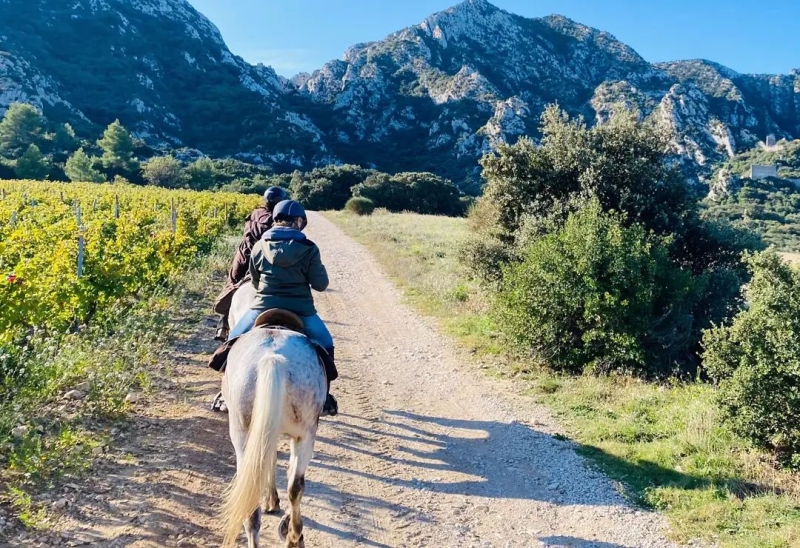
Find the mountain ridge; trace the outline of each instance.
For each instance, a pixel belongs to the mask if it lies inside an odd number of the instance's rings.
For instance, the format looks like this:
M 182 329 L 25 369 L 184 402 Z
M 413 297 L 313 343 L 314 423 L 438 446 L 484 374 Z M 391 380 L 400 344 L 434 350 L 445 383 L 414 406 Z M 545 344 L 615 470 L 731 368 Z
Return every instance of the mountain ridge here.
M 716 165 L 773 133 L 778 138 L 800 138 L 800 72 L 783 75 L 747 75 L 706 59 L 651 63 L 611 34 L 556 15 L 531 19 L 502 10 L 486 0 L 467 0 L 377 41 L 357 43 L 313 73 L 286 79 L 267 66 L 249 64 L 229 51 L 217 27 L 185 0 L 75 0 L 68 8 L 55 0 L 0 0 L 0 13 L 8 23 L 0 23 L 0 111 L 13 100 L 30 100 L 54 119 L 97 127 L 117 117 L 152 144 L 165 147 L 188 146 L 219 155 L 231 155 L 272 166 L 279 171 L 345 162 L 392 171 L 432 171 L 459 180 L 479 178 L 478 158 L 501 142 L 513 142 L 523 135 L 537 136 L 539 114 L 554 101 L 572 115 L 581 115 L 591 124 L 604 122 L 619 102 L 666 123 L 673 132 L 675 146 L 689 174 L 707 180 Z M 96 39 L 79 41 L 71 58 L 63 54 L 61 44 L 84 35 Z M 99 82 L 95 74 L 106 71 L 108 77 Z

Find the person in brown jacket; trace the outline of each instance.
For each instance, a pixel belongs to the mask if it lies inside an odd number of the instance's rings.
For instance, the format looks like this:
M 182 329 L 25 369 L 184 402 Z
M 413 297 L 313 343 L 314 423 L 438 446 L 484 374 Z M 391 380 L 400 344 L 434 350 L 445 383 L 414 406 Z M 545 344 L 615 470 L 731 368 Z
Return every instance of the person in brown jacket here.
M 217 299 L 214 305 L 214 311 L 221 315 L 216 333 L 215 340 L 223 341 L 227 340 L 229 331 L 228 318 L 233 296 L 238 285 L 248 274 L 248 269 L 252 248 L 273 225 L 273 209 L 278 203 L 289 198 L 287 192 L 281 187 L 274 186 L 266 190 L 264 196 L 265 204 L 252 212 L 245 221 L 243 236 L 229 271 L 225 288 Z

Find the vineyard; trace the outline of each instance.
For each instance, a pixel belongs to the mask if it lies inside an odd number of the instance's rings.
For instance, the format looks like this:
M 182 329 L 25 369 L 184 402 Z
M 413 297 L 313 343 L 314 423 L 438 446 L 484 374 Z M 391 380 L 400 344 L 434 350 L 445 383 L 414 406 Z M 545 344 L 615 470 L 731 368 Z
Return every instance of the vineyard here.
M 32 341 L 58 341 L 63 334 L 80 332 L 89 325 L 112 321 L 136 303 L 144 292 L 154 290 L 183 270 L 199 255 L 206 253 L 226 230 L 239 223 L 257 203 L 256 199 L 237 194 L 166 190 L 125 185 L 70 184 L 28 181 L 0 181 L 0 400 L 14 400 L 21 390 L 30 387 L 30 378 L 34 369 L 30 355 Z
M 164 281 L 199 253 L 207 252 L 226 227 L 241 220 L 256 204 L 254 198 L 233 194 L 205 193 L 122 186 L 103 186 L 91 184 L 58 184 L 26 181 L 0 182 L 0 344 L 8 344 L 32 327 L 60 332 L 85 322 L 118 300 Z

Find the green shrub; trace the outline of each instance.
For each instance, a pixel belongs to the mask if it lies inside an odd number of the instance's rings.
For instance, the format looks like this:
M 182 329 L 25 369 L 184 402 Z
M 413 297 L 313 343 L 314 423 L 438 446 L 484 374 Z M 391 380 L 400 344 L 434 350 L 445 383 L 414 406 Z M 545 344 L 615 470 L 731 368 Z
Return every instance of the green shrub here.
M 373 201 L 367 198 L 359 197 L 352 197 L 345 205 L 345 210 L 358 215 L 371 215 L 375 209 L 375 205 Z
M 588 368 L 598 372 L 617 370 L 653 373 L 667 373 L 688 354 L 691 346 L 693 281 L 691 274 L 676 267 L 669 257 L 668 241 L 651 235 L 640 225 L 625 226 L 623 216 L 613 213 L 604 213 L 598 201 L 593 200 L 580 211 L 569 216 L 563 227 L 528 244 L 520 262 L 504 267 L 500 290 L 496 296 L 493 312 L 501 329 L 515 343 L 555 369 L 578 373 Z
M 461 258 L 468 272 L 491 290 L 505 289 L 503 268 L 525 259 L 536 242 L 562 230 L 567 219 L 591 200 L 604 212 L 619 212 L 617 219 L 622 228 L 637 225 L 666 252 L 671 271 L 681 270 L 692 279 L 693 300 L 690 308 L 684 310 L 685 302 L 675 303 L 687 316 L 680 321 L 681 352 L 670 341 L 668 354 L 680 361 L 681 374 L 694 377 L 698 365 L 702 329 L 729 319 L 738 310 L 740 289 L 749 276 L 739 259 L 743 250 L 760 248 L 760 240 L 749 236 L 745 230 L 703 220 L 693 191 L 670 159 L 670 136 L 654 123 L 638 121 L 635 113 L 619 112 L 606 124 L 589 128 L 580 120 L 571 120 L 556 107 L 548 107 L 542 117 L 542 140 L 539 146 L 524 138 L 513 145 L 504 145 L 482 159 L 485 193 L 470 210 L 471 232 L 461 247 Z M 661 357 L 649 370 L 663 371 L 668 367 Z M 602 282 L 587 275 L 584 282 L 590 286 Z M 631 291 L 650 291 L 647 287 L 630 287 Z M 639 280 L 634 276 L 629 282 L 635 286 Z M 675 320 L 671 311 L 666 324 Z
M 465 206 L 461 203 L 458 188 L 450 181 L 431 173 L 402 173 L 391 176 L 383 173 L 376 173 L 368 177 L 364 182 L 353 187 L 352 192 L 353 196 L 369 198 L 378 206 L 394 212 L 401 212 L 406 211 L 424 214 L 434 214 L 455 216 L 463 214 Z
M 309 172 L 303 173 L 297 171 L 293 173 L 289 187 L 292 198 L 303 204 L 307 209 L 316 210 L 341 210 L 352 196 L 351 189 L 366 180 L 374 171 L 351 165 L 336 166 L 332 165 L 321 168 L 316 168 Z
M 737 433 L 747 438 L 759 447 L 775 450 L 787 462 L 800 468 L 800 270 L 791 267 L 772 251 L 749 256 L 748 263 L 753 275 L 751 282 L 746 290 L 747 308 L 738 314 L 731 324 L 706 331 L 703 340 L 705 348 L 704 365 L 712 378 L 719 382 L 720 389 L 718 399 L 726 420 Z

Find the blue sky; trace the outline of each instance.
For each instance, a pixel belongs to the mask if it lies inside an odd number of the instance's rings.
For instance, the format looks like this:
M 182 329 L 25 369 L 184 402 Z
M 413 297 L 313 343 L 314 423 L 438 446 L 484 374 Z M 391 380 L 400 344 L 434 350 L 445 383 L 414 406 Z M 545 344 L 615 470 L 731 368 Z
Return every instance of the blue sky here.
M 609 32 L 638 51 L 649 62 L 706 57 L 741 72 L 770 73 L 787 73 L 794 68 L 800 68 L 800 0 L 670 0 L 663 2 L 648 0 L 493 0 L 496 6 L 527 17 L 538 17 L 558 12 L 580 22 Z M 428 15 L 452 6 L 458 0 L 188 0 L 218 26 L 232 51 L 253 63 L 262 62 L 271 66 L 284 76 L 291 76 L 301 71 L 312 72 L 329 60 L 338 58 L 352 44 L 380 39 L 394 31 L 418 23 Z

